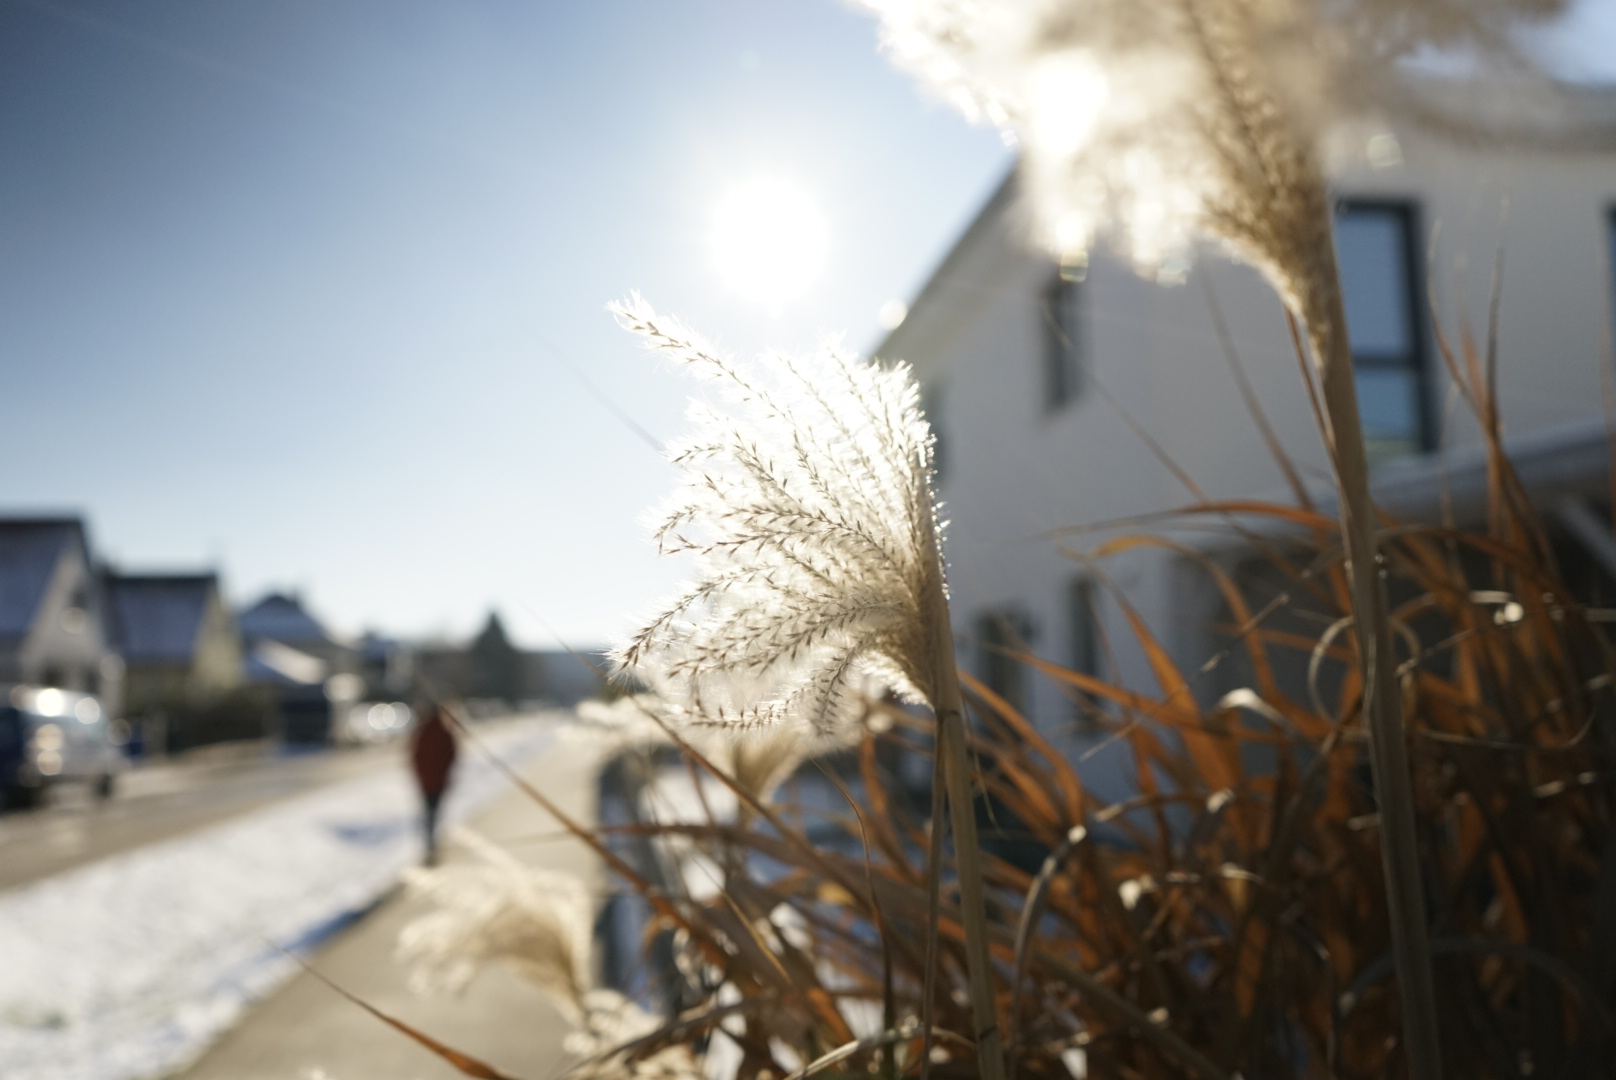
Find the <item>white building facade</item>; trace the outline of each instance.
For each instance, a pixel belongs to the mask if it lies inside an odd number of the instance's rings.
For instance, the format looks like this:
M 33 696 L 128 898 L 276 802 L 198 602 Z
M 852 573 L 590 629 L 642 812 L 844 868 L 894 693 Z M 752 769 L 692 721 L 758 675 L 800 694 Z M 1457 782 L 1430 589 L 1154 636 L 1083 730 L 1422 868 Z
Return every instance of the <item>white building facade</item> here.
M 962 661 L 1015 699 L 1051 733 L 1082 727 L 1069 696 L 996 660 L 995 644 L 1020 640 L 1048 659 L 1134 684 L 1151 682 L 1110 584 L 1123 594 L 1188 672 L 1228 643 L 1213 627 L 1217 597 L 1187 559 L 1160 551 L 1137 551 L 1091 564 L 1076 556 L 1122 530 L 1083 532 L 1082 527 L 1169 511 L 1208 498 L 1294 500 L 1245 399 L 1228 353 L 1234 353 L 1273 432 L 1311 488 L 1328 499 L 1328 466 L 1282 304 L 1254 270 L 1210 252 L 1152 282 L 1098 244 L 1085 268 L 1063 272 L 1029 241 L 1011 177 L 971 225 L 876 354 L 915 365 L 938 437 L 954 610 Z M 1362 154 L 1336 177 L 1338 246 L 1378 498 L 1405 518 L 1432 516 L 1445 471 L 1465 513 L 1476 510 L 1480 431 L 1454 396 L 1437 344 L 1431 306 L 1457 349 L 1462 324 L 1485 340 L 1495 262 L 1504 253 L 1498 321 L 1498 386 L 1506 437 L 1545 508 L 1616 585 L 1616 550 L 1608 529 L 1603 379 L 1616 295 L 1609 266 L 1616 227 L 1616 152 L 1592 150 L 1488 150 L 1389 128 L 1368 136 Z M 1246 549 L 1233 533 L 1172 529 L 1175 535 L 1230 564 Z M 1616 97 L 1593 92 L 1585 106 L 1616 118 Z
M 121 703 L 123 663 L 110 644 L 104 627 L 102 598 L 93 568 L 92 554 L 83 520 L 76 517 L 19 517 L 0 519 L 0 688 L 19 683 L 98 694 L 108 715 L 117 715 Z

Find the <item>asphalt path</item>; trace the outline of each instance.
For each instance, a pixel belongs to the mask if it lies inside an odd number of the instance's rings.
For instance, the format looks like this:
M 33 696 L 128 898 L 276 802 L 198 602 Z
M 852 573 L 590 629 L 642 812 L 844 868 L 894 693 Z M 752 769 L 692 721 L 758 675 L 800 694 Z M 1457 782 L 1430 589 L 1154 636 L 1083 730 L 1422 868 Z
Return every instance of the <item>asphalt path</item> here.
M 175 762 L 132 768 L 119 777 L 116 793 L 106 801 L 97 800 L 86 787 L 70 784 L 50 793 L 43 807 L 0 814 L 0 891 L 18 887 L 100 859 L 207 827 L 296 795 L 377 770 L 407 768 L 403 741 L 372 746 L 335 748 L 288 752 L 265 745 L 211 748 Z

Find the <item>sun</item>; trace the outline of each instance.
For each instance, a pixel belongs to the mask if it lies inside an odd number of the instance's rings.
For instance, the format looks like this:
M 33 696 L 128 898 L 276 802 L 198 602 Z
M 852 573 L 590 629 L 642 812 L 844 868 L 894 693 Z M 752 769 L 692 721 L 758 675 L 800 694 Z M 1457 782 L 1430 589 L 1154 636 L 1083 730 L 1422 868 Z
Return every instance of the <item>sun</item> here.
M 732 290 L 778 314 L 785 303 L 801 296 L 818 280 L 824 269 L 827 245 L 827 230 L 824 216 L 814 198 L 795 184 L 772 178 L 758 178 L 731 189 L 717 205 L 712 236 L 713 251 L 720 275 Z

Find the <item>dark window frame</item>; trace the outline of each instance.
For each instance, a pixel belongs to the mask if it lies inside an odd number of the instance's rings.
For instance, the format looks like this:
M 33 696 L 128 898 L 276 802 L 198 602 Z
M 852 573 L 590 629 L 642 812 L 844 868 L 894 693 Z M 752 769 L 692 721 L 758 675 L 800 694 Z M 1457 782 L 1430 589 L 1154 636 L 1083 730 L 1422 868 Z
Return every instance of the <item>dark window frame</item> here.
M 1418 240 L 1422 227 L 1419 201 L 1413 198 L 1385 197 L 1340 197 L 1335 200 L 1331 226 L 1341 214 L 1357 212 L 1389 215 L 1397 218 L 1401 227 L 1401 254 L 1407 290 L 1407 310 L 1410 353 L 1406 358 L 1394 358 L 1353 352 L 1354 370 L 1410 371 L 1414 385 L 1416 430 L 1414 434 L 1415 452 L 1428 453 L 1436 449 L 1436 429 L 1435 396 L 1432 391 L 1427 290 Z
M 1043 412 L 1054 415 L 1081 399 L 1085 390 L 1084 367 L 1088 357 L 1085 338 L 1086 275 L 1074 274 L 1069 268 L 1057 268 L 1054 275 L 1043 288 L 1039 302 L 1044 330 L 1040 366 L 1040 388 Z M 1062 315 L 1070 302 L 1079 312 L 1075 332 L 1065 324 Z
M 1101 594 L 1094 578 L 1086 573 L 1070 578 L 1066 586 L 1067 660 L 1073 671 L 1097 678 L 1101 677 L 1104 648 L 1098 602 Z M 1096 712 L 1102 707 L 1099 699 L 1085 691 L 1077 691 L 1072 695 L 1073 715 L 1076 730 L 1082 733 L 1092 733 L 1100 728 Z
M 980 657 L 980 670 L 983 684 L 1002 698 L 1023 717 L 1027 716 L 1031 703 L 1031 682 L 1027 665 L 1005 651 L 1031 652 L 1035 629 L 1032 618 L 1016 604 L 993 605 L 981 610 L 974 619 Z
M 1616 332 L 1616 202 L 1606 206 L 1605 217 L 1605 225 L 1607 289 L 1607 299 L 1610 305 L 1608 320 L 1608 326 L 1611 331 Z

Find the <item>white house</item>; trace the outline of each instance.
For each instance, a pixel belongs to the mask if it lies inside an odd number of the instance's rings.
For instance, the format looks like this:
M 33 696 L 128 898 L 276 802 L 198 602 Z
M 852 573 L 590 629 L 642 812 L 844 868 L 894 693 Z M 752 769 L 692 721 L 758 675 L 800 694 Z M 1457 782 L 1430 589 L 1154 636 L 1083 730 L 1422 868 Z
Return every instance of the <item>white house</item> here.
M 225 601 L 217 573 L 163 574 L 125 574 L 108 571 L 102 575 L 105 631 L 125 663 L 124 708 L 130 718 L 184 704 L 195 705 L 218 698 L 243 683 L 242 647 L 234 618 Z
M 911 304 L 908 318 L 879 345 L 877 355 L 914 364 L 938 435 L 953 601 L 963 660 L 1025 706 L 1050 731 L 1072 728 L 1075 708 L 1060 692 L 994 659 L 993 642 L 1022 637 L 1042 656 L 1132 682 L 1150 679 L 1114 602 L 1088 566 L 1060 550 L 1092 548 L 1096 535 L 1053 531 L 1181 508 L 1196 499 L 1165 456 L 1210 498 L 1291 498 L 1248 407 L 1217 330 L 1219 316 L 1265 416 L 1312 488 L 1328 496 L 1328 471 L 1282 305 L 1254 270 L 1211 252 L 1155 281 L 1143 279 L 1100 243 L 1081 272 L 1062 271 L 1027 240 L 1013 176 L 994 195 Z M 1351 163 L 1338 173 L 1338 245 L 1378 499 L 1403 517 L 1433 516 L 1445 466 L 1461 514 L 1479 507 L 1479 430 L 1451 400 L 1451 381 L 1437 352 L 1429 294 L 1450 337 L 1464 324 L 1484 339 L 1496 256 L 1505 252 L 1498 323 L 1499 387 L 1507 439 L 1540 502 L 1610 595 L 1616 592 L 1616 544 L 1610 537 L 1602 366 L 1612 329 L 1611 245 L 1616 238 L 1616 151 L 1586 149 L 1482 149 L 1422 132 L 1388 129 L 1364 132 Z M 1102 566 L 1189 671 L 1226 643 L 1211 627 L 1217 599 L 1180 557 L 1137 551 Z M 1616 93 L 1590 89 L 1576 106 L 1615 129 Z M 1230 535 L 1179 534 L 1235 564 L 1243 547 Z
M 106 711 L 115 716 L 120 706 L 123 664 L 109 644 L 103 623 L 102 599 L 92 567 L 92 557 L 83 522 L 77 517 L 0 518 L 0 684 L 35 684 L 100 694 Z

